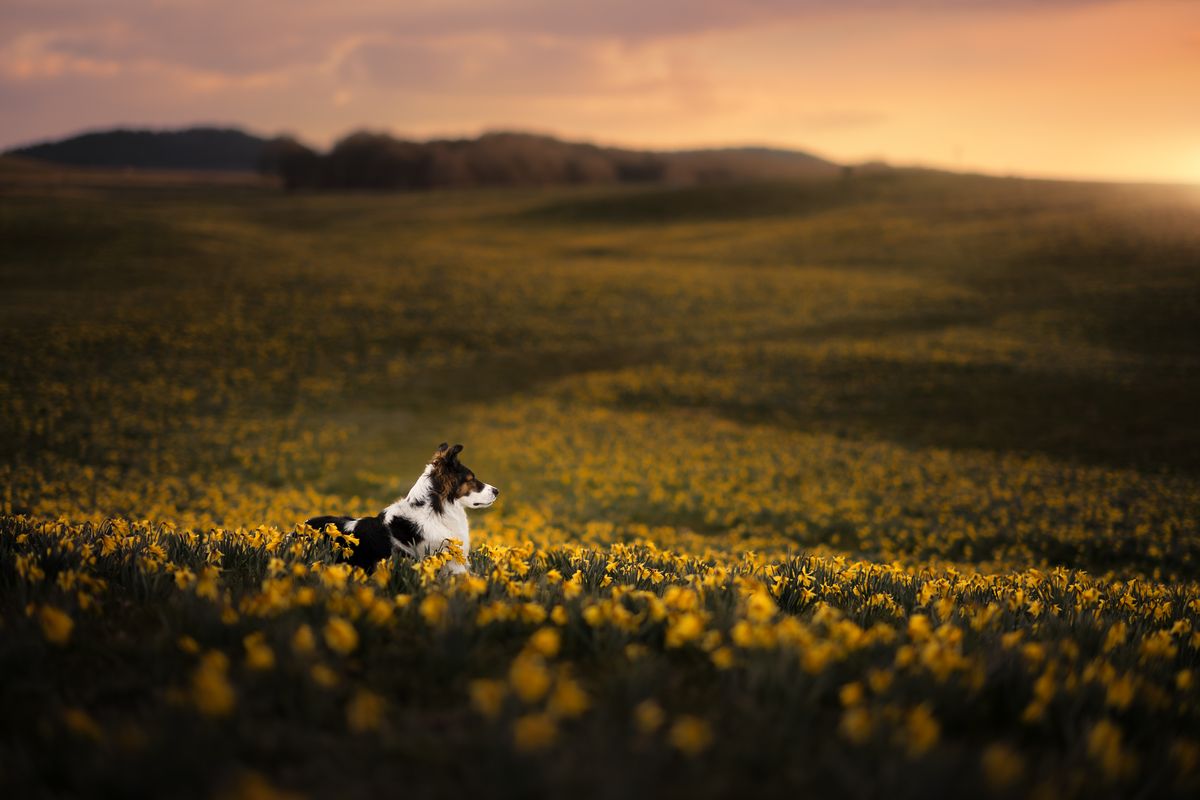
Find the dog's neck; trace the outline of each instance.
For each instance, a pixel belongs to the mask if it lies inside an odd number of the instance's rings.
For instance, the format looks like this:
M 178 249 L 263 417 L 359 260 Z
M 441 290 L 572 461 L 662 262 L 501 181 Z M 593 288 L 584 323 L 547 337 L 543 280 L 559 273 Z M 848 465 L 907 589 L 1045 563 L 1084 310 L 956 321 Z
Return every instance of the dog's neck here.
M 422 474 L 409 491 L 403 501 L 411 506 L 419 508 L 430 504 L 434 489 L 432 481 L 433 465 L 427 465 Z

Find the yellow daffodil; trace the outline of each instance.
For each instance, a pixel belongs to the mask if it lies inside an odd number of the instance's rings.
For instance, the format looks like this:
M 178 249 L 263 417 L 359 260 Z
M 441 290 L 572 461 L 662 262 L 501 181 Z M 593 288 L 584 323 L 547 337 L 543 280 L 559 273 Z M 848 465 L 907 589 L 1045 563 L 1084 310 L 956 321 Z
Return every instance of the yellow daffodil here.
M 358 633 L 353 624 L 340 617 L 330 617 L 324 629 L 324 636 L 327 646 L 335 652 L 344 655 L 351 653 L 357 648 L 359 641 Z
M 219 717 L 226 716 L 232 712 L 235 702 L 235 693 L 228 676 L 229 659 L 220 651 L 210 651 L 202 657 L 201 661 L 192 674 L 191 683 L 191 698 L 199 712 L 207 716 Z
M 546 658 L 553 658 L 558 654 L 561 643 L 561 636 L 558 630 L 551 628 L 540 628 L 529 638 L 528 648 Z
M 672 725 L 668 734 L 668 739 L 672 746 L 689 756 L 696 756 L 708 749 L 713 741 L 713 735 L 711 727 L 707 721 L 691 715 L 682 715 Z
M 64 612 L 51 606 L 42 606 L 38 613 L 38 617 L 44 638 L 53 644 L 61 646 L 66 644 L 69 640 L 74 627 L 74 623 L 70 616 Z
M 479 713 L 488 718 L 494 718 L 499 715 L 507 690 L 505 682 L 494 680 L 479 679 L 469 682 L 468 689 L 472 707 Z
M 551 684 L 551 675 L 541 657 L 532 653 L 525 652 L 517 656 L 511 664 L 509 672 L 509 682 L 517 696 L 527 703 L 532 703 L 543 697 L 549 689 Z

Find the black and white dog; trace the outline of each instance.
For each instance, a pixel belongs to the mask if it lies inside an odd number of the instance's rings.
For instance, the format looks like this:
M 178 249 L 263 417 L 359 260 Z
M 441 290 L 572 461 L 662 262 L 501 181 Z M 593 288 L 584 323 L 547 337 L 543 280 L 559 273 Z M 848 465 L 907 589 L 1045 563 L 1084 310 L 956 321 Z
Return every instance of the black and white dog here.
M 341 533 L 354 535 L 358 541 L 347 561 L 370 572 L 380 560 L 388 558 L 393 552 L 420 559 L 440 550 L 449 539 L 460 543 L 464 557 L 468 556 L 470 541 L 466 509 L 484 508 L 493 504 L 499 495 L 498 488 L 479 481 L 473 472 L 457 459 L 463 445 L 442 443 L 406 497 L 395 502 L 373 517 L 356 518 L 337 516 L 318 516 L 305 521 L 307 526 L 319 531 L 331 523 Z M 469 571 L 465 565 L 452 562 L 447 568 L 455 575 Z

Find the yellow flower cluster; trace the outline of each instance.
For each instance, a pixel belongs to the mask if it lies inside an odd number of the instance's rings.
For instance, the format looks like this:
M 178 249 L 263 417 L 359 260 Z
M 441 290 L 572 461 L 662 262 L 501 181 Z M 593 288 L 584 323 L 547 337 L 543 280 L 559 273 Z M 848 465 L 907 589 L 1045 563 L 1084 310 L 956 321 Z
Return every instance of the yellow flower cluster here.
M 219 718 L 234 713 L 255 673 L 280 671 L 280 650 L 303 665 L 313 686 L 328 691 L 347 684 L 346 725 L 351 732 L 375 731 L 385 724 L 389 707 L 377 688 L 357 684 L 340 660 L 374 656 L 388 639 L 412 630 L 424 637 L 465 635 L 520 644 L 503 670 L 469 679 L 464 695 L 482 717 L 509 725 L 517 752 L 543 752 L 588 717 L 606 683 L 595 670 L 644 670 L 643 664 L 706 659 L 713 677 L 733 672 L 741 679 L 831 684 L 837 714 L 831 724 L 853 747 L 891 746 L 918 760 L 966 724 L 961 708 L 1002 691 L 1013 708 L 1011 725 L 1033 732 L 1064 724 L 1078 725 L 1083 746 L 1109 780 L 1122 781 L 1137 776 L 1142 760 L 1122 730 L 1122 716 L 1136 710 L 1189 724 L 1200 716 L 1190 667 L 1200 655 L 1200 585 L 1094 577 L 1060 568 L 995 574 L 880 564 L 837 557 L 675 551 L 646 538 L 600 546 L 536 541 L 480 544 L 471 554 L 475 575 L 457 580 L 434 580 L 423 564 L 398 561 L 369 574 L 332 563 L 329 536 L 305 530 L 215 531 L 205 535 L 147 523 L 46 523 L 11 517 L 0 526 L 0 553 L 20 570 L 21 592 L 35 599 L 27 612 L 48 644 L 67 648 L 116 603 L 131 577 L 162 592 L 169 607 L 240 633 L 233 640 L 197 629 L 176 629 L 181 649 L 196 659 L 183 697 L 199 714 Z M 665 730 L 663 742 L 689 756 L 708 750 L 719 734 L 704 709 L 682 706 Z M 998 742 L 981 756 L 981 772 L 993 784 L 1008 785 L 1024 774 L 1023 757 Z M 640 699 L 627 718 L 644 735 L 663 727 L 672 699 Z M 1196 739 L 1180 732 L 1168 742 L 1180 753 L 1192 752 Z

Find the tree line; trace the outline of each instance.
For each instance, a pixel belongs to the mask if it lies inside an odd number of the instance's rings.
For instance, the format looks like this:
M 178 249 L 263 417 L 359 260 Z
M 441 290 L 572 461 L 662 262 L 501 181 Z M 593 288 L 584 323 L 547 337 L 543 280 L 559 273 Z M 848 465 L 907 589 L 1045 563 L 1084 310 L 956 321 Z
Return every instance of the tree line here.
M 279 176 L 286 190 L 347 189 L 410 190 L 453 187 L 672 182 L 677 183 L 704 183 L 743 178 L 800 177 L 837 174 L 838 166 L 805 153 L 759 148 L 665 152 L 639 151 L 568 142 L 534 134 L 506 132 L 488 133 L 474 139 L 415 142 L 366 131 L 353 133 L 338 141 L 327 153 L 321 153 L 290 137 L 279 137 L 265 142 L 260 159 L 261 172 Z

